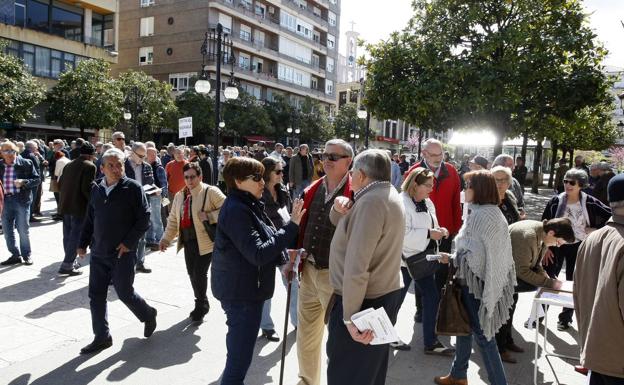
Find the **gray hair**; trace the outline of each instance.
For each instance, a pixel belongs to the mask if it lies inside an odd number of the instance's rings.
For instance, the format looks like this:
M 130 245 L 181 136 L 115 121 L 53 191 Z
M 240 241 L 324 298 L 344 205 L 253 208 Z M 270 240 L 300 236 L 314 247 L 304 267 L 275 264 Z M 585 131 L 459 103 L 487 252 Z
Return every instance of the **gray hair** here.
M 111 136 L 111 138 L 116 139 L 114 138 L 121 137 L 125 139 L 125 134 L 121 131 L 118 131 L 114 132 Z
M 102 145 L 102 153 L 106 152 L 106 151 L 111 149 L 115 147 L 110 143 L 106 143 Z
M 102 156 L 102 164 L 105 164 L 108 160 L 110 158 L 115 158 L 122 162 L 122 164 L 125 160 L 125 154 L 120 150 L 116 148 L 112 148 L 110 149 L 105 151 L 103 155 Z
M 144 143 L 140 142 L 133 142 L 132 145 L 132 151 L 134 152 L 140 149 L 146 150 L 146 146 Z
M 564 176 L 564 179 L 569 180 L 574 180 L 578 182 L 580 187 L 582 188 L 586 186 L 588 182 L 588 175 L 586 171 L 581 169 L 571 168 L 573 169 L 568 170 Z
M 146 149 L 147 148 L 156 148 L 156 146 L 154 142 L 152 141 L 149 141 L 145 142 Z
M 352 147 L 349 143 L 342 139 L 332 139 L 328 141 L 327 141 L 325 145 L 325 149 L 328 146 L 332 145 L 341 147 L 345 155 L 347 155 L 352 158 L 354 157 L 354 151 Z
M 443 150 L 443 143 L 438 140 L 434 138 L 429 138 L 423 143 L 422 150 L 428 150 L 429 147 L 433 145 L 439 146 L 441 150 L 442 148 Z
M 38 143 L 34 140 L 28 140 L 25 144 L 25 145 L 28 149 L 30 147 L 34 148 L 38 148 Z
M 353 169 L 360 171 L 373 181 L 391 181 L 391 159 L 385 150 L 373 149 L 368 149 L 358 154 L 355 158 L 353 164 Z
M 496 156 L 492 164 L 492 166 L 500 166 L 507 167 L 506 165 L 508 161 L 514 162 L 512 161 L 514 161 L 512 156 L 507 154 L 498 154 L 500 155 Z
M 510 169 L 508 167 L 500 166 L 495 166 L 490 170 L 492 174 L 494 174 L 500 172 L 504 173 L 506 176 L 508 180 L 509 185 L 511 186 L 513 182 L 512 174 Z

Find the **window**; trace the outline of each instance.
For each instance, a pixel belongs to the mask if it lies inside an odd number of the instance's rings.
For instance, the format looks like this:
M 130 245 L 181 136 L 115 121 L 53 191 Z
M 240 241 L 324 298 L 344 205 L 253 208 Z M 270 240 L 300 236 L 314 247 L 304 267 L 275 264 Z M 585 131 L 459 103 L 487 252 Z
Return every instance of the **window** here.
M 326 71 L 329 72 L 334 72 L 335 63 L 333 58 L 327 57 L 326 62 Z
M 104 17 L 105 16 L 92 12 L 92 20 L 91 25 L 92 23 L 91 41 L 88 43 L 94 44 L 98 46 L 102 46 L 103 44 Z
M 169 83 L 170 83 L 172 87 L 172 91 L 180 91 L 178 92 L 186 91 L 189 87 L 189 80 L 192 74 L 169 74 Z
M 35 75 L 45 77 L 51 77 L 50 58 L 50 49 L 37 46 L 35 49 Z
M 239 5 L 240 6 L 248 10 L 252 10 L 252 1 L 250 0 L 240 0 Z
M 51 53 L 51 76 L 55 78 L 58 78 L 61 72 L 62 64 L 62 52 L 54 50 L 52 50 Z
M 256 3 L 254 8 L 255 12 L 256 15 L 263 19 L 265 18 L 266 10 L 266 6 L 263 4 Z
M 251 67 L 250 62 L 250 56 L 246 54 L 240 53 L 239 56 L 239 67 L 242 69 L 246 70 L 250 70 Z
M 248 25 L 241 24 L 240 27 L 240 34 L 239 32 L 240 39 L 247 41 L 251 41 L 251 27 L 247 26 Z
M 322 13 L 321 14 L 321 9 L 315 6 L 313 8 L 313 14 L 318 17 L 321 17 Z
M 289 56 L 298 60 L 299 61 L 309 64 L 311 63 L 312 54 L 312 50 L 294 41 L 284 37 L 281 37 L 279 41 L 279 52 Z
M 15 24 L 16 26 L 25 27 L 26 15 L 26 8 L 23 0 L 19 1 L 15 1 Z
M 51 32 L 56 35 L 61 36 L 69 40 L 82 41 L 83 34 L 82 30 L 83 18 L 80 10 L 71 11 L 60 7 L 60 6 L 55 5 L 52 9 Z
M 318 55 L 314 54 L 312 54 L 312 65 L 317 68 L 319 67 L 320 59 Z
M 9 40 L 7 45 L 6 48 L 6 53 L 10 55 L 15 57 L 20 58 L 20 54 L 19 49 L 20 43 L 17 41 Z
M 64 63 L 62 71 L 64 72 L 75 69 L 74 68 L 75 56 L 76 55 L 68 53 L 64 53 Z
M 33 29 L 45 32 L 49 32 L 48 19 L 48 14 L 49 6 L 47 1 L 44 3 L 34 0 L 28 0 L 27 5 L 27 28 Z
M 151 65 L 153 62 L 153 47 L 141 47 L 139 50 L 139 65 Z
M 325 84 L 325 94 L 329 95 L 333 95 L 334 88 L 333 83 L 333 81 L 329 80 L 326 79 Z
M 279 63 L 278 64 L 278 78 L 285 81 L 307 87 L 311 86 L 310 85 L 310 74 Z
M 263 59 L 262 59 L 255 57 L 254 57 L 252 61 L 252 71 L 256 72 L 257 73 L 262 73 L 263 65 Z
M 33 73 L 35 68 L 35 49 L 33 45 L 27 44 L 23 44 L 22 46 L 23 58 L 24 63 L 31 73 Z
M 293 16 L 282 10 L 280 13 L 280 25 L 292 31 L 296 31 L 297 27 L 297 19 Z
M 150 36 L 154 35 L 154 17 L 145 17 L 140 19 L 140 36 L 144 37 L 146 36 Z
M 300 8 L 305 10 L 306 8 L 307 10 L 307 2 L 304 0 L 294 0 L 294 1 L 299 7 Z
M 140 0 L 140 6 L 143 7 L 148 7 L 154 5 L 155 5 L 155 0 Z
M 313 39 L 313 29 L 312 25 L 303 21 L 299 19 L 297 19 L 297 28 L 296 30 L 297 34 L 301 35 L 311 40 Z
M 331 26 L 336 26 L 337 24 L 337 20 L 336 15 L 334 12 L 328 11 L 328 21 Z
M 265 38 L 265 34 L 264 32 L 257 29 L 254 32 L 254 42 L 256 46 L 261 48 L 264 47 Z
M 329 0 L 330 3 L 335 5 L 336 4 L 336 0 Z
M 317 43 L 320 43 L 320 32 L 316 31 L 313 31 L 313 41 Z
M 247 93 L 257 99 L 261 99 L 261 87 L 247 83 L 243 82 L 242 84 L 241 82 L 240 88 Z
M 331 49 L 335 49 L 335 39 L 334 35 L 328 34 L 327 35 L 327 47 Z
M 228 15 L 220 13 L 219 16 L 219 22 L 222 26 L 225 33 L 231 33 L 232 23 L 232 17 Z
M 310 88 L 312 88 L 314 90 L 318 89 L 318 82 L 317 78 L 312 77 L 311 80 L 310 84 Z
M 104 16 L 104 47 L 114 47 L 115 34 L 114 31 L 114 14 L 109 14 Z

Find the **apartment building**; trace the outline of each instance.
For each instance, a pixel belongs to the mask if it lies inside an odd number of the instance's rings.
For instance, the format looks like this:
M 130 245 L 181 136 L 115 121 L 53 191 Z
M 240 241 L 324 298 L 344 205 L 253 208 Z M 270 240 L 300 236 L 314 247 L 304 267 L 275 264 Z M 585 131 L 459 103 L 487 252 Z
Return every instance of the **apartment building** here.
M 120 16 L 119 62 L 114 69 L 115 74 L 131 69 L 141 70 L 157 79 L 169 82 L 176 93 L 181 93 L 192 87 L 191 78 L 198 75 L 202 67 L 202 56 L 200 51 L 206 31 L 215 29 L 219 22 L 223 27 L 223 31 L 232 42 L 232 58 L 227 53 L 221 68 L 223 84 L 227 82 L 232 71 L 241 89 L 261 100 L 272 101 L 276 95 L 283 95 L 289 98 L 293 105 L 299 105 L 307 95 L 328 108 L 335 104 L 335 90 L 339 27 L 340 0 L 125 0 L 121 2 Z M 211 79 L 215 79 L 216 67 L 213 54 L 207 57 L 205 68 Z
M 74 68 L 80 61 L 91 58 L 100 58 L 115 64 L 117 60 L 117 33 L 119 0 L 0 0 L 0 39 L 8 41 L 6 52 L 22 59 L 28 70 L 49 88 L 55 85 L 61 73 Z M 45 120 L 46 103 L 42 103 L 34 108 L 35 118 L 28 121 L 16 129 L 5 123 L 0 122 L 7 135 L 21 139 L 35 137 L 46 139 L 60 137 L 75 138 L 80 131 L 76 128 L 64 128 L 48 124 Z M 94 130 L 86 130 L 92 136 L 98 135 Z

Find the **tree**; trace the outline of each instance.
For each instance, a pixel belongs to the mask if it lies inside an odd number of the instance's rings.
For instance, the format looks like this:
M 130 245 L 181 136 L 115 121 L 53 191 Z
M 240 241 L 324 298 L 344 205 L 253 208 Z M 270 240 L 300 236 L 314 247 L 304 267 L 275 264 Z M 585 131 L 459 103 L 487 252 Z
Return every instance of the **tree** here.
M 272 134 L 270 116 L 262 104 L 253 96 L 241 90 L 237 99 L 227 100 L 222 107 L 222 118 L 226 125 L 222 133 L 226 136 L 240 137 L 250 135 L 260 135 L 264 136 Z
M 301 132 L 302 141 L 307 141 L 308 142 L 316 140 L 325 141 L 330 139 L 335 136 L 333 127 L 329 121 L 328 115 L 326 111 L 319 102 L 314 100 L 307 96 L 304 100 L 298 113 L 298 121 Z
M 168 120 L 170 121 L 169 117 L 177 115 L 177 107 L 174 101 L 171 97 L 171 86 L 167 83 L 157 80 L 141 71 L 131 71 L 120 74 L 118 81 L 121 90 L 124 96 L 124 100 L 123 107 L 133 114 L 131 122 L 137 126 L 138 132 L 138 140 L 144 140 L 146 133 L 153 134 L 158 133 Z
M 85 128 L 100 129 L 116 125 L 122 119 L 122 112 L 121 108 L 123 96 L 118 84 L 110 75 L 110 64 L 100 59 L 82 60 L 75 70 L 61 74 L 59 82 L 48 94 L 49 107 L 45 116 L 48 122 L 55 121 L 60 123 L 62 127 L 75 126 L 79 127 L 81 137 L 85 137 Z
M 271 121 L 272 130 L 271 135 L 276 141 L 287 135 L 287 127 L 296 128 L 296 124 L 299 120 L 299 111 L 293 106 L 289 102 L 287 98 L 281 95 L 276 95 L 273 100 L 273 101 L 265 103 L 265 109 L 267 112 Z
M 175 101 L 178 111 L 178 115 L 175 120 L 171 124 L 177 127 L 177 118 L 188 117 L 193 117 L 193 133 L 196 138 L 204 138 L 204 142 L 209 142 L 205 139 L 214 134 L 215 122 L 215 100 L 208 95 L 198 93 L 192 88 L 191 88 L 179 96 Z
M 36 80 L 28 71 L 24 66 L 21 60 L 11 55 L 5 54 L 4 50 L 6 43 L 0 42 L 0 122 L 8 122 L 12 124 L 19 124 L 23 122 L 27 119 L 33 117 L 31 110 L 36 105 L 44 99 L 45 95 L 45 87 Z
M 351 141 L 351 134 L 355 134 L 360 135 L 360 138 L 364 138 L 366 126 L 365 120 L 357 117 L 357 105 L 354 103 L 346 103 L 341 106 L 334 120 L 334 129 L 336 137 L 342 138 L 348 142 Z
M 529 130 L 529 135 L 538 138 L 544 134 L 527 125 L 526 119 L 553 116 L 564 120 L 573 118 L 574 112 L 600 103 L 607 82 L 599 67 L 606 51 L 595 41 L 595 35 L 585 23 L 586 16 L 579 0 L 526 0 L 483 2 L 460 0 L 414 0 L 415 15 L 403 32 L 393 34 L 388 41 L 367 47 L 372 58 L 365 62 L 369 78 L 367 84 L 367 106 L 378 116 L 400 118 L 426 129 L 490 127 L 496 136 L 495 154 L 501 153 L 504 138 Z

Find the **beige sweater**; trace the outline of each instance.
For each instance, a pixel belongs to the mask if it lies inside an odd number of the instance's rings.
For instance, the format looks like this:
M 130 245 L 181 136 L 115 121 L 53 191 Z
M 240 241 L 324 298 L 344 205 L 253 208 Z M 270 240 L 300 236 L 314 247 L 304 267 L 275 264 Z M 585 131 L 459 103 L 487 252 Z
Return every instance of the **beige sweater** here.
M 534 286 L 552 288 L 556 280 L 549 277 L 542 266 L 542 260 L 547 248 L 543 243 L 544 232 L 542 222 L 533 220 L 525 220 L 514 223 L 508 227 L 512 244 L 512 252 L 518 278 Z
M 402 200 L 394 187 L 389 184 L 379 184 L 362 193 L 347 214 L 342 216 L 332 209 L 330 217 L 336 228 L 331 244 L 329 270 L 330 268 L 330 282 L 336 293 L 342 295 L 344 320 L 350 320 L 352 315 L 360 311 L 363 300 L 377 298 L 401 288 L 400 267 L 404 230 L 404 209 Z
M 194 228 L 197 235 L 197 239 L 200 255 L 204 255 L 212 252 L 214 245 L 204 227 L 199 215 L 201 211 L 207 212 L 209 221 L 213 224 L 217 222 L 219 211 L 225 199 L 225 195 L 217 188 L 207 184 L 201 183 L 191 191 L 191 209 Z M 185 188 L 176 193 L 172 203 L 169 216 L 167 220 L 167 226 L 163 235 L 162 240 L 169 245 L 179 234 L 179 225 L 182 218 L 182 210 L 184 199 Z M 180 240 L 177 245 L 177 252 L 183 247 L 183 242 Z M 206 198 L 205 207 L 202 208 L 205 190 L 208 190 Z

